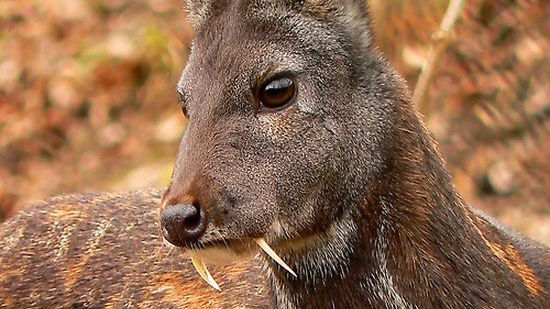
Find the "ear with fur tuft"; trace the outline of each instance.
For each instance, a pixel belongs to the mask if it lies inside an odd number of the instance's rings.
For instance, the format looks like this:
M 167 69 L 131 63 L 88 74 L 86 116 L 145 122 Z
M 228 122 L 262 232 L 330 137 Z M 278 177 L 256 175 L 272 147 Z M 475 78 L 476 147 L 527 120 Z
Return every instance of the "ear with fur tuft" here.
M 197 24 L 206 17 L 208 11 L 212 0 L 187 0 L 185 1 L 186 5 L 186 8 L 188 12 L 188 17 L 195 25 Z
M 371 28 L 369 11 L 367 2 L 364 0 L 303 0 L 305 1 L 300 1 L 306 10 L 317 13 L 324 14 L 334 14 L 334 12 L 338 12 L 339 17 L 343 18 L 345 23 L 350 26 L 350 32 L 357 37 L 358 41 L 365 47 L 370 47 L 373 40 L 373 33 Z
M 344 13 L 349 19 L 350 24 L 359 36 L 359 41 L 367 47 L 370 47 L 373 40 L 373 33 L 372 31 L 368 5 L 365 0 L 343 0 L 344 4 Z

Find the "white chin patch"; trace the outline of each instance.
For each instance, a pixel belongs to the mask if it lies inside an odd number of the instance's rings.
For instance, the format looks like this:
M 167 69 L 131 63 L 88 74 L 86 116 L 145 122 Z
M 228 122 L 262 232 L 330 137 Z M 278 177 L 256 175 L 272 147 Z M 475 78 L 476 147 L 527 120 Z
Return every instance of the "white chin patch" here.
M 234 262 L 242 258 L 244 256 L 239 255 L 232 251 L 225 248 L 205 248 L 207 249 L 195 250 L 187 250 L 186 254 L 196 257 L 205 262 L 209 264 L 220 265 L 226 265 Z
M 215 247 L 199 250 L 187 250 L 186 252 L 191 258 L 193 265 L 201 277 L 210 285 L 215 289 L 219 291 L 220 287 L 208 270 L 207 264 L 213 264 L 224 265 L 237 260 L 243 257 L 242 253 L 239 255 L 227 248 L 220 248 Z M 275 262 L 295 277 L 297 277 L 297 275 L 275 252 L 267 243 L 264 238 L 255 239 L 256 244 Z
M 206 248 L 208 249 L 194 250 L 187 250 L 186 254 L 190 256 L 193 265 L 202 278 L 211 286 L 215 289 L 219 291 L 221 290 L 218 284 L 210 273 L 207 267 L 207 264 L 211 264 L 224 265 L 232 262 L 240 258 L 240 256 L 232 251 L 226 248 Z

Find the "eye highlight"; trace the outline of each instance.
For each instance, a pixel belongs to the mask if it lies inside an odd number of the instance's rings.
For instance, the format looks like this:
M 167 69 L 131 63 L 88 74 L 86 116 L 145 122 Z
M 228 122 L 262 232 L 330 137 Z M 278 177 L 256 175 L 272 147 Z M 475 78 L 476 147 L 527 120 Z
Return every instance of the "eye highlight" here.
M 291 78 L 285 77 L 280 77 L 268 81 L 261 86 L 258 93 L 257 98 L 259 102 L 259 110 L 277 110 L 282 108 L 286 106 L 294 99 L 296 92 L 296 87 L 295 83 Z

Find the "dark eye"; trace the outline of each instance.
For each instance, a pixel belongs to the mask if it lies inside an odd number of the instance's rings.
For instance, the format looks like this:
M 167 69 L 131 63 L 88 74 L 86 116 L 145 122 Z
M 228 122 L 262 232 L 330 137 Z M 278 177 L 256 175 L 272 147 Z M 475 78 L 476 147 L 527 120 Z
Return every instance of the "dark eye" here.
M 258 97 L 261 107 L 268 109 L 277 109 L 285 106 L 292 101 L 295 96 L 296 91 L 296 87 L 294 81 L 289 78 L 279 78 L 270 81 L 264 84 L 260 89 Z

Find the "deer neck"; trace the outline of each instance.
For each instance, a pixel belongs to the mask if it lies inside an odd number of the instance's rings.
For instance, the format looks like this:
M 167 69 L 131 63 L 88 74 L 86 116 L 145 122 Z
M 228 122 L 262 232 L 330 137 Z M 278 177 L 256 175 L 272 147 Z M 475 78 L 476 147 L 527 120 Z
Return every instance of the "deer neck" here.
M 440 271 L 438 261 L 454 255 L 458 257 L 464 256 L 461 244 L 466 245 L 469 241 L 468 209 L 464 207 L 454 188 L 439 156 L 427 134 L 420 128 L 402 131 L 416 136 L 402 136 L 401 146 L 392 150 L 395 155 L 389 160 L 387 169 L 376 188 L 362 188 L 362 192 L 369 192 L 346 201 L 345 211 L 337 221 L 321 234 L 304 240 L 301 249 L 293 248 L 286 250 L 283 257 L 299 275 L 296 279 L 269 261 L 268 273 L 277 307 L 288 308 L 364 308 L 369 306 L 387 308 L 415 308 L 415 304 L 435 305 L 436 291 L 431 296 L 417 295 L 418 291 L 429 290 L 429 277 Z M 450 237 L 449 230 L 456 234 Z M 418 135 L 411 132 L 423 132 Z

